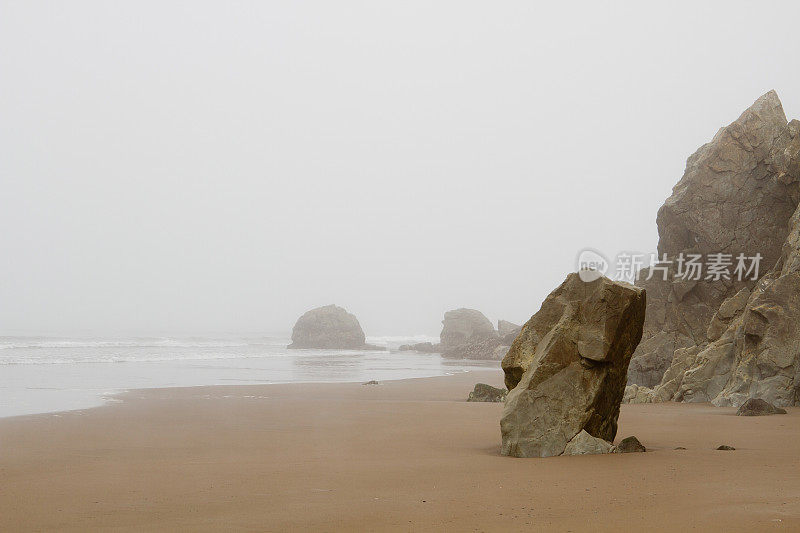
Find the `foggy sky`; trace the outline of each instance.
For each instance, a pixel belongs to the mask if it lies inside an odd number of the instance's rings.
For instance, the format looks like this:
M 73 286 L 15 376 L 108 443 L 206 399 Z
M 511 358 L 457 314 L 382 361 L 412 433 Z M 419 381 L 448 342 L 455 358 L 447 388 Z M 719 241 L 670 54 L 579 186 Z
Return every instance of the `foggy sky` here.
M 789 118 L 800 117 L 799 3 L 663 3 L 657 8 L 631 4 L 494 2 L 111 2 L 1 1 L 0 15 L 0 333 L 289 332 L 297 317 L 309 308 L 335 302 L 357 315 L 368 335 L 438 334 L 443 311 L 461 306 L 477 308 L 492 318 L 524 322 L 575 265 L 576 253 L 589 246 L 611 255 L 621 251 L 656 252 L 656 212 L 684 171 L 686 158 L 769 89 L 776 88 Z

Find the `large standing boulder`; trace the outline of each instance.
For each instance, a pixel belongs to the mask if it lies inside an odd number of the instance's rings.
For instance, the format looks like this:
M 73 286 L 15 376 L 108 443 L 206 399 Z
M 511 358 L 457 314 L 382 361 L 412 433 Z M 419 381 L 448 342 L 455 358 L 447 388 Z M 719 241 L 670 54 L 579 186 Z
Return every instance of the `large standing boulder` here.
M 330 305 L 310 310 L 301 316 L 297 321 L 292 332 L 292 343 L 287 347 L 294 349 L 379 349 L 365 343 L 365 335 L 356 317 L 340 307 Z
M 629 383 L 654 388 L 653 400 L 712 401 L 718 405 L 738 405 L 750 397 L 761 397 L 785 406 L 798 401 L 795 397 L 798 352 L 795 347 L 800 340 L 800 305 L 798 301 L 800 262 L 800 214 L 795 214 L 800 202 L 800 121 L 787 121 L 777 94 L 771 90 L 688 159 L 685 173 L 658 214 L 659 254 L 667 257 L 667 280 L 659 273 L 645 269 L 637 284 L 647 289 L 648 299 L 643 339 L 629 366 Z M 761 254 L 758 279 L 705 279 L 682 279 L 676 268 L 679 255 L 699 254 L 705 258 L 716 253 L 728 254 L 735 266 L 739 253 L 747 257 Z
M 490 320 L 479 311 L 473 309 L 461 308 L 446 312 L 444 316 L 443 327 L 440 337 L 440 349 L 443 357 L 466 359 L 479 359 L 490 360 L 494 358 L 496 348 L 502 344 Z
M 506 384 L 509 390 L 501 421 L 502 454 L 520 457 L 543 457 L 563 454 L 567 444 L 583 430 L 592 437 L 611 443 L 615 438 L 620 405 L 624 392 L 629 361 L 641 338 L 645 314 L 646 299 L 644 289 L 602 277 L 590 282 L 583 282 L 577 273 L 573 273 L 545 299 L 540 310 L 525 324 L 502 362 Z

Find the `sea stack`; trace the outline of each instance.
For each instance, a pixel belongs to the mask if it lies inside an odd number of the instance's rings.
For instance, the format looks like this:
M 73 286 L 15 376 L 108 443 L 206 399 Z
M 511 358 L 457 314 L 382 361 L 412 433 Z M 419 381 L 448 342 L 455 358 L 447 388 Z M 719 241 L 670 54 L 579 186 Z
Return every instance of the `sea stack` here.
M 519 457 L 544 457 L 564 454 L 568 444 L 572 453 L 587 453 L 581 443 L 592 438 L 612 443 L 616 435 L 619 411 L 625 387 L 628 363 L 642 336 L 646 301 L 644 290 L 625 283 L 615 282 L 603 277 L 587 282 L 582 281 L 578 274 L 572 272 L 561 285 L 546 298 L 540 310 L 525 324 L 501 363 L 509 391 L 501 420 L 502 454 Z M 591 446 L 593 450 L 606 447 Z
M 443 327 L 440 337 L 440 349 L 444 357 L 468 359 L 496 359 L 497 347 L 502 344 L 490 320 L 478 310 L 465 308 L 460 308 L 445 312 L 443 323 Z
M 292 342 L 287 348 L 296 349 L 382 349 L 365 343 L 365 335 L 356 317 L 337 305 L 328 305 L 308 311 L 297 320 L 292 332 Z

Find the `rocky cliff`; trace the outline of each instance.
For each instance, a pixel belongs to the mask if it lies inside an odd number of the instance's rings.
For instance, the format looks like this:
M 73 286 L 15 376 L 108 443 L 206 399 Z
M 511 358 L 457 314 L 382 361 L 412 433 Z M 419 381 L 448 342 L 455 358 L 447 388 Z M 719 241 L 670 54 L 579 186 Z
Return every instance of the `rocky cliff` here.
M 647 289 L 648 297 L 644 336 L 629 367 L 629 383 L 655 389 L 629 390 L 629 396 L 644 401 L 712 401 L 718 405 L 739 405 L 750 397 L 760 397 L 778 405 L 792 405 L 798 402 L 797 394 L 800 353 L 800 140 L 800 121 L 787 122 L 778 94 L 771 90 L 688 159 L 684 175 L 658 213 L 659 255 L 667 260 L 657 267 L 667 271 L 667 279 L 644 270 L 638 284 Z M 687 279 L 685 267 L 677 258 L 697 254 L 707 257 L 721 253 L 732 262 L 729 278 Z M 750 257 L 761 255 L 758 274 L 734 275 L 738 256 Z

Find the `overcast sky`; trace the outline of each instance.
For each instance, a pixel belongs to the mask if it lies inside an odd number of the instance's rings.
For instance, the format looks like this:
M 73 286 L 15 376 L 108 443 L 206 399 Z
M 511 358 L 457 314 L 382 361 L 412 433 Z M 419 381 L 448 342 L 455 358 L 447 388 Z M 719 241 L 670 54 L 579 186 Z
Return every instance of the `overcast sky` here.
M 289 332 L 297 317 L 309 308 L 334 302 L 357 314 L 367 335 L 438 334 L 443 311 L 462 306 L 479 309 L 492 318 L 524 322 L 574 267 L 577 252 L 589 246 L 611 255 L 623 250 L 654 252 L 657 244 L 656 213 L 683 171 L 686 158 L 770 88 L 778 91 L 788 117 L 800 117 L 799 3 L 756 2 L 628 4 L 452 1 L 116 2 L 1 0 L 0 17 L 0 333 Z

